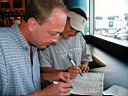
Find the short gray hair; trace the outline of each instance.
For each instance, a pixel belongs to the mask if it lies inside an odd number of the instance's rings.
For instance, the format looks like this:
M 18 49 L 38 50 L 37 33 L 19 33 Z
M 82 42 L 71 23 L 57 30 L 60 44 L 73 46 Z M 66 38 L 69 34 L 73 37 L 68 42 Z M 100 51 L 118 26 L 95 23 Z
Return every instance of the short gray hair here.
M 64 10 L 66 13 L 66 8 L 62 0 L 30 0 L 30 2 L 29 2 L 27 7 L 25 9 L 24 16 L 23 17 L 25 21 L 26 22 L 27 22 L 29 18 L 33 17 L 34 18 L 39 22 L 37 23 L 43 24 L 48 18 L 51 14 L 53 9 L 56 8 L 60 8 Z

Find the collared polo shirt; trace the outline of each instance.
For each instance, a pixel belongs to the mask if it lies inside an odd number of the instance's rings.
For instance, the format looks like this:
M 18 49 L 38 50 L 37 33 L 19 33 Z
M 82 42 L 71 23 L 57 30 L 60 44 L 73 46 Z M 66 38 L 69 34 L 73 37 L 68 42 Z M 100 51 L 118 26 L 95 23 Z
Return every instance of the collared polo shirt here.
M 30 47 L 20 31 L 18 25 L 15 25 L 10 28 L 0 28 L 0 96 L 11 96 L 22 95 L 26 95 L 30 93 L 34 92 L 38 90 L 40 90 L 40 67 L 38 59 L 37 50 L 37 48 L 33 47 L 32 46 L 33 54 L 33 58 L 32 56 L 33 65 L 30 58 Z

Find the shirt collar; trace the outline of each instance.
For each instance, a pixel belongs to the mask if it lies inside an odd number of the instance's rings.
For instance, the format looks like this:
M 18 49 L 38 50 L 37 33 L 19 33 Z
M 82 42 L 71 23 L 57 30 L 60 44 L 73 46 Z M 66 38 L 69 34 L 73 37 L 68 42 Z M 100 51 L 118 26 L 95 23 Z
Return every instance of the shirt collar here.
M 27 49 L 25 48 L 29 49 L 30 47 L 30 46 L 25 39 L 22 33 L 19 28 L 18 24 L 16 24 L 12 26 L 12 31 L 15 35 L 19 43 L 23 48 L 23 49 Z

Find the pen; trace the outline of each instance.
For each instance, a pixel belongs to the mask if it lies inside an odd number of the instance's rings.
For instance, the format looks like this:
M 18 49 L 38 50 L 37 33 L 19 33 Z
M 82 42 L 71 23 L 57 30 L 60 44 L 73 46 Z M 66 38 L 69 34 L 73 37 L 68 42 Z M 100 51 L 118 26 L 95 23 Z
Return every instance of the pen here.
M 67 56 L 72 64 L 74 65 L 72 66 L 76 66 L 76 65 L 69 55 L 67 53 Z M 78 73 L 82 76 L 83 76 L 82 73 Z
M 60 82 L 54 81 L 53 82 L 54 84 L 58 84 Z
M 60 82 L 56 81 L 53 81 L 53 84 L 58 84 Z M 73 88 L 73 86 L 70 86 L 70 88 Z

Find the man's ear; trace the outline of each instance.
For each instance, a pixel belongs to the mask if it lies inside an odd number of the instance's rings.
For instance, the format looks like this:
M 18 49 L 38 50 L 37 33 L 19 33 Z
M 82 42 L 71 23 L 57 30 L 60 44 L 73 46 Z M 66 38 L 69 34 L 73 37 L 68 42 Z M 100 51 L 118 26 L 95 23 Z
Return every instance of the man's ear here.
M 28 27 L 29 31 L 31 31 L 35 30 L 36 27 L 38 23 L 35 18 L 29 18 L 28 21 Z

